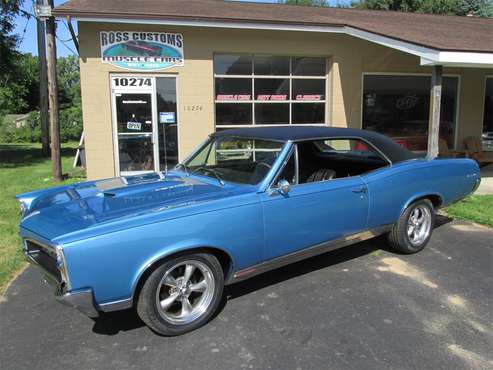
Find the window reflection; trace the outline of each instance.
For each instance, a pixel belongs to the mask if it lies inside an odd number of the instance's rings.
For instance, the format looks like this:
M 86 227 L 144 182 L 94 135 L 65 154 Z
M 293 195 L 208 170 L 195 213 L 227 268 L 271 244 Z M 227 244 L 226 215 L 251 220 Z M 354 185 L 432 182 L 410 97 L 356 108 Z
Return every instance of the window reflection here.
M 385 134 L 394 138 L 396 142 L 411 150 L 420 151 L 426 150 L 428 132 L 431 76 L 399 75 L 364 75 L 363 105 L 363 128 Z M 443 77 L 440 128 L 440 138 L 444 139 L 450 148 L 454 147 L 458 82 L 458 77 Z

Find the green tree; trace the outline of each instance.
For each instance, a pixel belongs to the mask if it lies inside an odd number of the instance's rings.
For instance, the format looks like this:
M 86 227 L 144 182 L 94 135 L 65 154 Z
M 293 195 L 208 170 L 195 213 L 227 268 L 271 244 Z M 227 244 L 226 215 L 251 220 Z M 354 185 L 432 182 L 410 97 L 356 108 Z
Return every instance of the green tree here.
M 464 16 L 467 15 L 472 15 L 484 17 L 489 17 L 493 16 L 493 0 L 357 0 L 352 3 L 353 7 L 366 9 L 381 10 L 387 10 L 409 12 L 437 14 L 454 15 Z
M 461 0 L 459 7 L 459 12 L 458 10 L 459 15 L 473 15 L 481 17 L 493 17 L 493 0 Z
M 0 78 L 8 70 L 12 67 L 15 62 L 15 58 L 18 54 L 16 50 L 19 40 L 19 36 L 12 33 L 15 27 L 15 18 L 22 13 L 20 8 L 24 0 L 2 0 L 0 6 L 1 11 L 0 14 L 0 54 L 1 58 L 0 67 Z
M 39 100 L 39 83 L 38 58 L 29 54 L 23 54 L 16 52 L 11 59 L 12 65 L 3 71 L 0 80 L 0 114 L 13 113 L 26 113 L 37 108 Z
M 59 88 L 59 99 L 61 107 L 62 108 L 75 105 L 80 105 L 81 100 L 80 93 L 80 80 L 79 59 L 75 56 L 69 56 L 67 57 L 62 57 L 57 59 L 57 69 Z

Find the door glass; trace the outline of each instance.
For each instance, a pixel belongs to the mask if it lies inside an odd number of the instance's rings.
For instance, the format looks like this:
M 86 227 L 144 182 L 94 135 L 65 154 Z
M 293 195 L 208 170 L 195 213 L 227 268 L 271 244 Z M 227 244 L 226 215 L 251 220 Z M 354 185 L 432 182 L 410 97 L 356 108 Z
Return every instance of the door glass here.
M 153 129 L 152 120 L 152 101 L 151 94 L 147 93 L 131 94 L 129 93 L 115 94 L 117 128 L 119 155 L 120 172 L 154 171 L 154 164 L 152 134 Z
M 178 143 L 177 126 L 178 122 L 176 94 L 176 78 L 163 77 L 161 78 L 156 78 L 157 109 L 158 125 L 159 160 L 160 170 L 162 171 L 168 168 L 174 167 L 178 162 Z

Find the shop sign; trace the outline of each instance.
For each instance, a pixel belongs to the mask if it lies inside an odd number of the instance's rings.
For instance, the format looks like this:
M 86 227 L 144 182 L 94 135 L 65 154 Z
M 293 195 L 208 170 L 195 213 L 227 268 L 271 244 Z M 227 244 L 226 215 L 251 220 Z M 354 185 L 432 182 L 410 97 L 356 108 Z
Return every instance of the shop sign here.
M 127 123 L 127 129 L 130 130 L 136 130 L 140 131 L 142 126 L 140 122 L 136 122 L 130 121 L 128 122 Z
M 159 112 L 159 122 L 161 123 L 168 124 L 172 124 L 176 123 L 175 114 L 175 112 Z
M 102 63 L 107 63 L 122 68 L 130 70 L 147 71 L 155 71 L 184 65 L 183 42 L 183 35 L 176 33 L 140 32 L 132 31 L 101 31 L 100 36 L 101 57 Z

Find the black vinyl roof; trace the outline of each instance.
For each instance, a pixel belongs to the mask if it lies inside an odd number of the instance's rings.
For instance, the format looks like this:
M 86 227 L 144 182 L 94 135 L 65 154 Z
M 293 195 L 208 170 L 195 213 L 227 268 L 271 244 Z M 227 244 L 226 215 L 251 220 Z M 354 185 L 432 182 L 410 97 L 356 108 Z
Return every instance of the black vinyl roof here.
M 284 126 L 280 127 L 257 127 L 230 129 L 217 132 L 211 135 L 216 137 L 227 136 L 232 136 L 263 140 L 282 141 L 282 142 L 291 141 L 301 141 L 334 138 L 360 138 L 370 143 L 380 151 L 393 163 L 399 162 L 416 158 L 416 154 L 404 148 L 386 136 L 375 132 L 357 129 L 314 126 Z

